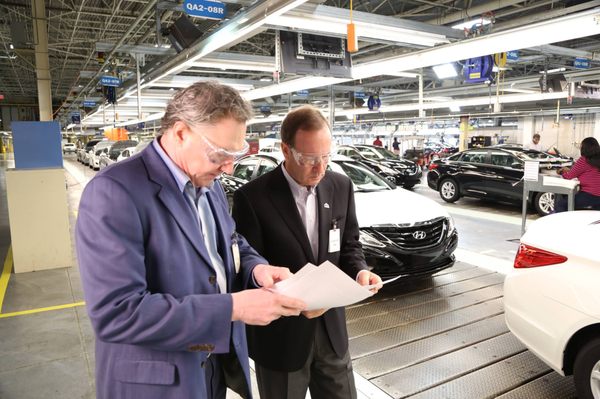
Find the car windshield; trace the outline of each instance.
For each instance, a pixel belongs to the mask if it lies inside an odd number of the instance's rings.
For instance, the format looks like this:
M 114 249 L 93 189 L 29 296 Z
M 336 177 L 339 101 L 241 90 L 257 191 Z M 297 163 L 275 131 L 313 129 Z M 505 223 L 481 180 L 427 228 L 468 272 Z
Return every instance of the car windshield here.
M 392 152 L 384 148 L 380 147 L 376 148 L 372 148 L 372 150 L 376 152 L 382 157 L 386 159 L 398 159 L 398 156 L 396 155 Z
M 329 166 L 331 170 L 348 176 L 352 181 L 357 192 L 377 191 L 393 189 L 384 179 L 383 179 L 365 167 L 356 162 L 344 161 L 336 161 L 334 162 L 330 162 Z

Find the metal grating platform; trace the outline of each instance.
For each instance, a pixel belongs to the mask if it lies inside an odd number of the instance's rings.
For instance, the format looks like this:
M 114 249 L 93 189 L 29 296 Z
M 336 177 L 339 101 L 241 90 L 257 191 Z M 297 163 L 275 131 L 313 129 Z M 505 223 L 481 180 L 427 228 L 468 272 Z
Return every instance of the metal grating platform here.
M 553 371 L 550 373 L 517 388 L 503 395 L 497 397 L 497 399 L 577 399 L 572 377 L 564 377 Z
M 367 318 L 385 314 L 413 306 L 448 298 L 453 296 L 491 286 L 495 286 L 498 292 L 498 296 L 502 296 L 502 288 L 503 278 L 495 273 L 469 280 L 421 291 L 414 292 L 408 295 L 399 295 L 395 297 L 382 300 L 374 300 L 361 306 L 347 309 L 347 314 L 348 326 Z
M 549 368 L 528 350 L 514 356 L 436 387 L 410 397 L 413 399 L 481 399 L 494 398 L 500 394 L 513 389 L 548 372 Z M 538 399 L 545 399 L 542 395 Z
M 394 398 L 404 398 L 479 369 L 503 359 L 524 351 L 525 347 L 510 332 L 433 359 L 403 369 L 372 380 L 378 386 Z
M 488 287 L 445 298 L 441 297 L 434 301 L 413 306 L 406 308 L 402 308 L 382 314 L 378 314 L 368 317 L 360 319 L 353 323 L 348 323 L 348 330 L 349 336 L 353 338 L 417 321 L 471 306 L 497 298 L 502 296 L 501 286 L 497 285 L 496 286 Z
M 457 261 L 455 267 L 442 271 L 429 280 L 417 281 L 396 287 L 359 304 L 347 308 L 347 321 L 350 337 L 350 352 L 353 359 L 353 367 L 360 379 L 377 391 L 376 397 L 434 399 L 576 399 L 572 378 L 559 376 L 531 353 L 510 332 L 505 322 L 502 303 L 504 275 Z
M 361 357 L 387 349 L 395 347 L 413 340 L 420 339 L 444 332 L 461 326 L 470 323 L 503 313 L 502 299 L 493 299 L 493 300 L 464 308 L 449 313 L 445 313 L 429 318 L 413 322 L 407 325 L 392 328 L 356 338 L 350 340 L 350 352 L 353 359 Z
M 498 315 L 493 317 L 462 326 L 444 333 L 427 338 L 358 359 L 353 364 L 354 369 L 361 375 L 369 379 L 393 372 L 407 367 L 457 350 L 508 332 L 503 315 Z

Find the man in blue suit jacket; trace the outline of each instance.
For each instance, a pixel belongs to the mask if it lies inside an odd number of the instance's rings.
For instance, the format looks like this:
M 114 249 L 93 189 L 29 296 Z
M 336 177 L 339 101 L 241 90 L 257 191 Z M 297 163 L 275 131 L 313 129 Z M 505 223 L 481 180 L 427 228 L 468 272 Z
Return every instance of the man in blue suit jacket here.
M 235 230 L 235 225 L 228 213 L 228 205 L 223 189 L 216 179 L 222 172 L 230 172 L 235 158 L 247 151 L 244 123 L 251 117 L 251 108 L 234 89 L 214 83 L 197 83 L 181 91 L 170 101 L 162 121 L 160 136 L 141 153 L 106 169 L 89 182 L 81 198 L 76 234 L 76 245 L 87 308 L 96 336 L 96 386 L 98 399 L 136 398 L 153 399 L 224 398 L 227 385 L 245 397 L 251 397 L 247 349 L 244 324 L 265 325 L 282 316 L 298 315 L 305 305 L 302 301 L 275 294 L 264 288 L 291 275 L 288 269 L 268 265 Z

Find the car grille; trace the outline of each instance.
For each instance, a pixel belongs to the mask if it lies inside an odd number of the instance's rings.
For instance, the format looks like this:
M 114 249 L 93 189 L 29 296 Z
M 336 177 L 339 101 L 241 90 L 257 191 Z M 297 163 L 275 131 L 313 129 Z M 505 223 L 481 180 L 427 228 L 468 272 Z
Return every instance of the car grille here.
M 425 248 L 439 244 L 445 235 L 447 228 L 446 217 L 440 217 L 434 219 L 412 225 L 384 225 L 372 226 L 373 231 L 384 236 L 398 246 L 407 249 L 414 249 Z

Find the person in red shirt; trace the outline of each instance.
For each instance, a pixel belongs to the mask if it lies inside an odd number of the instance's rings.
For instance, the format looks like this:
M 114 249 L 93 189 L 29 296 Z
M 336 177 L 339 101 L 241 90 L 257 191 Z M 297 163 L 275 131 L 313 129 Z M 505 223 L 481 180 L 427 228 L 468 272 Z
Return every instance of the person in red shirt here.
M 376 136 L 376 138 L 373 143 L 373 145 L 382 147 L 383 145 L 382 141 L 380 140 L 380 136 Z
M 594 209 L 600 209 L 600 146 L 597 140 L 592 137 L 587 137 L 581 143 L 581 156 L 575 163 L 571 169 L 562 169 L 557 172 L 564 178 L 569 179 L 577 178 L 580 182 L 580 191 L 575 195 L 574 202 L 575 209 L 586 209 L 590 207 Z M 555 209 L 555 213 L 567 211 L 567 197 L 563 195 L 556 197 Z

